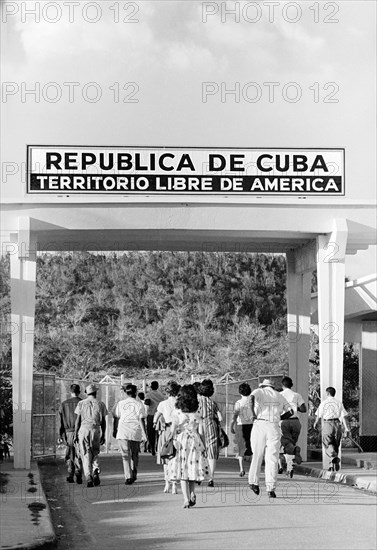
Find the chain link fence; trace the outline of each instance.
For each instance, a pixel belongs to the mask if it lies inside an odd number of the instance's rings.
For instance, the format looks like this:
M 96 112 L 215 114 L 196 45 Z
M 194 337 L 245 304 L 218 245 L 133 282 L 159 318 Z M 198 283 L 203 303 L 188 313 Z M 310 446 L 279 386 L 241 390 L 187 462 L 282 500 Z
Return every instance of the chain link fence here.
M 61 402 L 70 397 L 70 387 L 73 383 L 80 385 L 82 394 L 88 384 L 94 382 L 98 388 L 97 398 L 104 402 L 110 413 L 115 404 L 122 398 L 121 391 L 121 384 L 129 381 L 135 384 L 139 391 L 147 392 L 149 388 L 151 380 L 145 379 L 138 379 L 127 380 L 107 376 L 102 381 L 56 378 L 52 375 L 40 374 L 35 373 L 33 384 L 33 455 L 64 454 L 64 445 L 58 445 L 55 450 L 56 443 L 59 432 L 59 421 L 58 410 Z M 283 375 L 265 375 L 236 381 L 226 374 L 221 381 L 214 383 L 215 391 L 213 398 L 220 410 L 223 418 L 223 425 L 230 442 L 229 447 L 220 451 L 222 456 L 231 457 L 236 456 L 236 449 L 234 437 L 231 433 L 230 427 L 233 416 L 235 402 L 241 398 L 238 389 L 240 384 L 245 382 L 249 384 L 252 390 L 256 389 L 262 380 L 267 377 L 273 380 L 276 390 L 281 389 L 281 382 Z M 359 427 L 359 412 L 360 396 L 359 373 L 358 364 L 354 368 L 347 368 L 344 374 L 343 397 L 344 406 L 348 412 L 352 437 L 356 442 L 360 442 Z M 312 429 L 314 408 L 310 413 L 308 427 L 308 448 L 321 448 L 321 433 Z M 106 442 L 102 451 L 108 453 L 118 450 L 117 440 L 112 436 L 112 421 L 111 414 L 107 417 Z M 160 388 L 163 388 L 170 378 L 159 378 Z M 352 442 L 348 439 L 343 441 L 343 447 L 353 447 Z M 189 379 L 179 381 L 183 384 L 194 382 L 193 376 Z

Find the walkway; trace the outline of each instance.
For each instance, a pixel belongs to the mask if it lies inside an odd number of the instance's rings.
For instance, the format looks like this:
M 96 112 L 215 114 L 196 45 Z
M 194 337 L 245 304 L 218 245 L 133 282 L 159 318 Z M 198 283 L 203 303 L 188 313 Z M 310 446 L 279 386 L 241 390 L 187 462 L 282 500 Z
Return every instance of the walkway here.
M 1 548 L 19 547 L 21 543 L 30 548 L 44 541 L 49 549 L 56 530 L 57 550 L 100 548 L 124 550 L 130 549 L 219 550 L 227 548 L 290 549 L 371 549 L 376 547 L 376 495 L 370 492 L 356 490 L 344 484 L 329 482 L 306 475 L 295 475 L 292 480 L 280 475 L 276 500 L 269 500 L 261 483 L 261 494 L 257 498 L 248 488 L 246 479 L 237 477 L 237 460 L 220 459 L 216 486 L 213 490 L 204 484 L 198 488 L 197 507 L 188 510 L 182 509 L 182 495 L 164 494 L 161 469 L 149 455 L 142 455 L 139 479 L 134 486 L 124 486 L 121 461 L 118 455 L 102 456 L 101 486 L 93 489 L 66 483 L 65 467 L 61 459 L 47 461 L 39 465 L 47 500 L 40 486 L 37 470 L 33 469 L 32 486 L 26 472 L 17 472 L 6 467 L 9 483 L 4 488 L 2 508 Z M 50 505 L 52 525 L 47 510 L 40 509 L 36 524 L 36 509 L 32 512 L 26 506 L 32 502 Z M 357 475 L 376 480 L 376 470 L 359 470 Z M 354 468 L 344 465 L 342 473 L 354 472 Z M 313 469 L 311 464 L 305 463 L 300 468 Z M 38 489 L 33 493 L 27 493 L 29 487 Z M 14 482 L 19 476 L 16 492 Z

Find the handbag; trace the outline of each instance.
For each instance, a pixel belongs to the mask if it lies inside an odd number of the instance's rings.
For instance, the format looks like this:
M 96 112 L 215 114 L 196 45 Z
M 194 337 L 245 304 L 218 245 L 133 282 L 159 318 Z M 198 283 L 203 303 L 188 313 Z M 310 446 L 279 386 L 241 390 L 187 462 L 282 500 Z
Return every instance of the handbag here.
M 173 439 L 169 438 L 163 445 L 161 449 L 160 456 L 161 459 L 167 459 L 169 460 L 173 458 L 176 454 L 176 449 L 173 443 Z
M 219 433 L 218 437 L 219 443 L 220 448 L 225 448 L 229 446 L 229 439 L 225 431 L 219 425 Z

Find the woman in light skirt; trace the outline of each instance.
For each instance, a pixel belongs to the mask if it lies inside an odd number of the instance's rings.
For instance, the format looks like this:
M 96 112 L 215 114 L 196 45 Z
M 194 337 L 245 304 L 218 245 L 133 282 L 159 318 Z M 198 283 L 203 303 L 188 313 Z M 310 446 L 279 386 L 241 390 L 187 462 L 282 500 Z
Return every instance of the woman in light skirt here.
M 168 494 L 170 487 L 168 476 L 168 459 L 161 459 L 161 450 L 167 439 L 171 436 L 172 414 L 175 410 L 175 406 L 178 393 L 180 389 L 180 385 L 172 379 L 166 384 L 165 391 L 169 396 L 167 399 L 159 403 L 153 421 L 154 428 L 159 432 L 159 435 L 157 447 L 157 464 L 163 464 L 165 484 L 164 492 Z M 171 490 L 172 494 L 176 494 L 176 483 L 174 480 L 171 484 Z

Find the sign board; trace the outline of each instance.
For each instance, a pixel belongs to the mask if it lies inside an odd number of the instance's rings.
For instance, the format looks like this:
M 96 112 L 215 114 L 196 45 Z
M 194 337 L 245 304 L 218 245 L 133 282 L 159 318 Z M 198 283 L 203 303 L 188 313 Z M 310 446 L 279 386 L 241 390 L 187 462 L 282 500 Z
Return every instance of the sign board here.
M 160 147 L 28 146 L 27 157 L 27 195 L 34 195 L 155 195 L 241 195 L 246 196 L 275 195 L 344 196 L 344 149 L 285 149 Z

